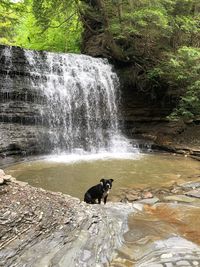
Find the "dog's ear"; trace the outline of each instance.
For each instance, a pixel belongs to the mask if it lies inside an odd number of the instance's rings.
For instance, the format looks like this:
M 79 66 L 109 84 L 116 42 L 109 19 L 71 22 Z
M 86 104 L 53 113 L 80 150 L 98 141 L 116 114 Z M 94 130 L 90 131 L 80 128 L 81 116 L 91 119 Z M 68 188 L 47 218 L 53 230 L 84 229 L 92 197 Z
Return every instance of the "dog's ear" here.
M 100 182 L 102 184 L 102 186 L 105 181 L 105 179 L 101 179 Z
M 111 179 L 109 180 L 112 182 L 115 180 Z

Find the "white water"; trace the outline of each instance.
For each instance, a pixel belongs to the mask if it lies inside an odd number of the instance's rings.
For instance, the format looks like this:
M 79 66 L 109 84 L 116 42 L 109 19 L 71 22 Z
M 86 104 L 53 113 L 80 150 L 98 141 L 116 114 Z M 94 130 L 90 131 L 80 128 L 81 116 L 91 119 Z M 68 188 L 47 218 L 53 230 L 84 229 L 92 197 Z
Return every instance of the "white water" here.
M 49 143 L 54 154 L 66 153 L 69 158 L 69 154 L 83 157 L 94 154 L 105 155 L 116 154 L 120 155 L 138 152 L 121 133 L 119 129 L 118 120 L 117 98 L 119 83 L 117 75 L 113 72 L 112 67 L 105 59 L 98 59 L 83 55 L 46 53 L 25 50 L 25 55 L 28 62 L 27 71 L 30 75 L 30 80 L 33 90 L 38 91 L 43 102 L 40 109 L 41 120 L 44 126 L 48 127 L 49 135 Z

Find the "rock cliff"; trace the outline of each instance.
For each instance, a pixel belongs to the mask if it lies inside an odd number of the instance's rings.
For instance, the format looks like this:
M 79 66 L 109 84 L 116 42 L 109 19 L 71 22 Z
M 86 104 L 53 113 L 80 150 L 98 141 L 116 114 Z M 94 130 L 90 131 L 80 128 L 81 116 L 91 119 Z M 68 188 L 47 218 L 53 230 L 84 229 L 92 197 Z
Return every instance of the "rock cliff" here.
M 48 147 L 44 144 L 47 142 L 45 128 L 40 126 L 39 115 L 40 105 L 42 100 L 42 96 L 38 97 L 37 92 L 32 87 L 30 80 L 31 73 L 28 72 L 27 67 L 27 61 L 24 54 L 24 50 L 18 47 L 10 47 L 0 46 L 0 137 L 1 135 L 0 144 L 0 155 L 19 154 L 28 154 L 45 152 L 43 147 Z

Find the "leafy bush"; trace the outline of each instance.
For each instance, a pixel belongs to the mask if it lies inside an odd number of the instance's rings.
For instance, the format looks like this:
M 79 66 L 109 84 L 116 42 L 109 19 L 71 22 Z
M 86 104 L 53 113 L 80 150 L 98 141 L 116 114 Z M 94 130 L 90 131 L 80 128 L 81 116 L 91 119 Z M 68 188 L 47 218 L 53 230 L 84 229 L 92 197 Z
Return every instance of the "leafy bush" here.
M 177 119 L 182 118 L 186 120 L 189 119 L 193 119 L 200 116 L 200 48 L 188 47 L 184 46 L 184 47 L 179 48 L 177 52 L 173 54 L 168 55 L 169 59 L 165 62 L 160 65 L 160 70 L 158 76 L 164 80 L 168 83 L 168 85 L 175 89 L 176 88 L 182 89 L 182 93 L 183 92 L 178 105 L 169 117 L 171 119 Z M 154 74 L 156 69 L 150 73 Z

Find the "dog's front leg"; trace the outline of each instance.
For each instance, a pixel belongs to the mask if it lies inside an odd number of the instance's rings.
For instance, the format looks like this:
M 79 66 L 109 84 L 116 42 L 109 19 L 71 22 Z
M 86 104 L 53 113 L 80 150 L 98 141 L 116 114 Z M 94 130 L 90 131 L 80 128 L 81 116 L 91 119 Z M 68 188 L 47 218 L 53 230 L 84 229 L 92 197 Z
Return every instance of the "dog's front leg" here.
M 101 204 L 101 198 L 98 198 L 98 204 Z
M 107 196 L 108 196 L 107 194 L 104 198 L 104 204 L 106 204 L 107 200 Z

